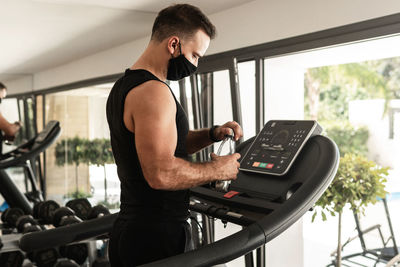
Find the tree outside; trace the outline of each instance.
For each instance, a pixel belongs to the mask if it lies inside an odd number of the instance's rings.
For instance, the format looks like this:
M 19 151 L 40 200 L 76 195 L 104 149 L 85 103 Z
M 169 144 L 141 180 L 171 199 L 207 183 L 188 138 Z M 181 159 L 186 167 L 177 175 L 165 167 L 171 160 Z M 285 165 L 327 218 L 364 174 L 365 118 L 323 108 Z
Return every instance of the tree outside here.
M 331 185 L 316 204 L 321 208 L 319 212 L 322 216 L 323 220 L 327 219 L 326 214 L 339 215 L 338 228 L 337 266 L 341 266 L 341 216 L 346 204 L 357 213 L 362 213 L 368 204 L 375 204 L 377 197 L 386 197 L 385 184 L 388 173 L 388 168 L 382 167 L 376 163 L 367 159 L 368 151 L 367 143 L 369 135 L 368 128 L 351 125 L 349 118 L 349 102 L 353 100 L 380 99 L 385 99 L 385 108 L 382 117 L 386 114 L 390 100 L 400 98 L 400 90 L 398 86 L 400 79 L 400 58 L 391 58 L 379 60 L 307 69 L 305 73 L 305 113 L 307 118 L 318 120 L 325 129 L 325 133 L 336 142 L 340 151 L 341 159 L 337 175 Z M 317 210 L 313 215 L 312 221 L 317 214 Z

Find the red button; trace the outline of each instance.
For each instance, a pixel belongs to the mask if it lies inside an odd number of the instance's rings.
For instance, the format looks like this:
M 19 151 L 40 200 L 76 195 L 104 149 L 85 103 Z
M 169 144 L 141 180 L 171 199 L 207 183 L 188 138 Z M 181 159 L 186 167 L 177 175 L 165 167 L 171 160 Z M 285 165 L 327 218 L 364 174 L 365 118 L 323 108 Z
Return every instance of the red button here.
M 224 195 L 224 198 L 231 198 L 241 193 L 237 192 L 238 191 L 230 191 L 228 192 Z
M 268 169 L 272 169 L 274 165 L 275 164 L 267 164 L 266 168 Z

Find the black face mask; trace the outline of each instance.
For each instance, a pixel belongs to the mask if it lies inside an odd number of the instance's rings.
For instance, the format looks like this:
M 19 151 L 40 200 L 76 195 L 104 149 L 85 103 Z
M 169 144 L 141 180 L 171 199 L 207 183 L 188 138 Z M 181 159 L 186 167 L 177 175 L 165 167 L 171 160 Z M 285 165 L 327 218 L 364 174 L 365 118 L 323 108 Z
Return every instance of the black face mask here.
M 174 81 L 179 80 L 192 74 L 197 70 L 197 67 L 194 65 L 188 60 L 186 58 L 182 53 L 181 50 L 181 46 L 179 42 L 180 55 L 178 57 L 169 59 L 169 62 L 167 74 L 167 79 L 170 80 Z

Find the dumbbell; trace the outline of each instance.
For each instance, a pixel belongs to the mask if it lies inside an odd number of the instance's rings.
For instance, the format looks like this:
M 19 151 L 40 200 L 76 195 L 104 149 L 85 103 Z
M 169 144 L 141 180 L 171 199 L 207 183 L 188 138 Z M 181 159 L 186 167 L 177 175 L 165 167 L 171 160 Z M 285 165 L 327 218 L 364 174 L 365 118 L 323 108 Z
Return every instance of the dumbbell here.
M 100 204 L 93 207 L 92 206 L 89 201 L 85 198 L 76 198 L 78 199 L 74 199 L 67 202 L 66 206 L 70 208 L 74 211 L 77 216 L 83 220 L 89 220 L 97 218 L 106 215 L 110 214 L 110 212 L 105 206 Z
M 4 213 L 2 216 L 2 220 L 12 227 L 16 227 L 18 231 L 18 232 L 23 233 L 33 232 L 37 231 L 41 231 L 41 229 L 36 220 L 30 215 L 25 215 L 23 211 L 21 209 L 17 208 L 8 208 Z
M 40 231 L 43 229 L 38 225 L 38 224 L 36 220 L 30 215 L 24 215 L 20 217 L 19 217 L 16 222 L 16 225 L 15 225 L 18 231 L 18 232 L 26 234 L 25 233 Z
M 4 252 L 0 253 L 0 266 L 5 267 L 21 267 L 23 263 L 24 259 L 24 256 L 22 252 L 18 250 L 14 251 Z
M 78 264 L 81 265 L 85 262 L 88 256 L 88 250 L 87 243 L 77 243 L 73 244 L 61 246 L 60 245 L 59 251 L 61 256 L 66 258 L 71 259 Z
M 31 252 L 27 253 L 27 257 L 39 267 L 53 267 L 56 263 L 59 257 L 59 256 L 58 252 L 56 248 L 49 248 L 47 249 L 42 250 L 38 250 Z
M 67 207 L 60 207 L 58 203 L 52 200 L 47 201 L 38 203 L 34 205 L 33 211 L 34 217 L 40 220 L 45 224 L 52 224 L 56 227 L 77 223 L 82 221 L 76 216 L 74 211 Z
M 75 211 L 76 216 L 77 216 L 83 220 L 87 220 L 91 209 L 92 207 L 89 201 L 85 198 L 77 198 L 79 199 L 74 199 L 69 201 L 66 203 L 66 207 L 68 207 Z
M 88 220 L 100 217 L 106 215 L 110 214 L 109 210 L 103 205 L 100 204 L 93 207 L 91 205 L 89 201 L 85 198 L 81 198 L 77 199 L 71 200 L 66 203 L 66 206 L 70 208 L 75 211 L 76 215 L 83 220 Z
M 56 227 L 64 226 L 82 222 L 82 220 L 77 216 L 75 214 L 74 210 L 68 207 L 61 207 L 56 210 L 55 210 L 52 221 L 53 225 Z
M 26 214 L 24 212 L 22 209 L 16 208 L 8 208 L 2 213 L 1 218 L 2 222 L 7 225 L 13 227 L 15 227 L 15 224 L 18 218 Z
M 101 217 L 110 214 L 110 210 L 109 212 L 108 208 L 101 204 L 99 204 L 91 208 L 90 213 L 89 211 L 88 220 L 89 220 Z
M 33 210 L 33 214 L 34 218 L 39 219 L 41 223 L 46 224 L 52 224 L 53 221 L 54 211 L 61 207 L 58 203 L 52 200 L 46 200 L 48 201 L 40 202 L 35 204 Z

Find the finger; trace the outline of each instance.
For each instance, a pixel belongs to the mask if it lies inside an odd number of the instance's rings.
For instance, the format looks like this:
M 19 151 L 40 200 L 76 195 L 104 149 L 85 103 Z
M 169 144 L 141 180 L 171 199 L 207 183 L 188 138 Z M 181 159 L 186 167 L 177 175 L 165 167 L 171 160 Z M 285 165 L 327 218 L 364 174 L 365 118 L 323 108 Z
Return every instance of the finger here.
M 238 153 L 234 153 L 233 155 L 236 159 L 240 159 L 241 157 L 242 156 Z
M 211 152 L 213 153 L 210 153 L 210 156 L 212 160 L 214 160 L 218 157 L 215 153 Z
M 226 136 L 234 136 L 234 133 L 232 129 L 228 127 L 226 127 L 222 129 L 222 131 L 225 137 Z
M 223 125 L 224 127 L 231 128 L 227 131 L 233 131 L 234 136 L 234 140 L 236 141 L 240 139 L 243 135 L 243 132 L 241 126 L 235 121 L 230 121 L 232 122 L 228 122 Z
M 243 138 L 243 131 L 241 127 L 238 123 L 235 122 L 234 125 L 233 132 L 234 130 L 235 141 L 239 140 L 242 136 Z

